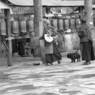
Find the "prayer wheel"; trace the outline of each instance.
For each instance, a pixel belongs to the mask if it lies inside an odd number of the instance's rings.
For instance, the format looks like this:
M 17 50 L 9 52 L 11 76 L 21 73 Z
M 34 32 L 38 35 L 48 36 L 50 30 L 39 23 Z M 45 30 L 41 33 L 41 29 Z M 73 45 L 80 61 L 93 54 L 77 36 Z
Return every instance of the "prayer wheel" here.
M 56 27 L 57 31 L 58 30 L 57 21 L 57 19 L 53 19 L 53 26 Z
M 65 42 L 65 51 L 68 52 L 73 50 L 73 45 L 72 38 L 72 34 L 70 32 L 69 34 L 65 34 L 64 36 Z
M 73 32 L 72 34 L 72 38 L 73 48 L 74 50 L 79 49 L 80 49 L 80 40 L 78 34 L 79 33 Z
M 13 34 L 19 34 L 19 25 L 18 21 L 14 20 L 16 21 L 12 21 L 11 24 L 11 30 Z
M 59 29 L 61 30 L 65 29 L 63 27 L 63 19 L 59 19 Z
M 6 35 L 7 34 L 6 31 L 6 24 L 4 20 L 3 19 L 0 23 L 1 32 L 0 30 L 1 34 L 0 32 L 1 35 Z
M 77 32 L 73 32 L 73 29 L 71 33 L 68 33 L 64 35 L 65 41 L 65 48 L 66 50 L 64 51 L 70 52 L 68 51 L 72 52 L 71 51 L 80 49 L 80 40 L 78 36 Z
M 27 21 L 24 20 L 20 21 L 20 32 L 24 34 L 26 34 L 27 33 L 26 22 Z
M 34 26 L 33 19 L 28 19 L 27 22 L 27 28 L 28 32 L 33 32 L 34 30 Z

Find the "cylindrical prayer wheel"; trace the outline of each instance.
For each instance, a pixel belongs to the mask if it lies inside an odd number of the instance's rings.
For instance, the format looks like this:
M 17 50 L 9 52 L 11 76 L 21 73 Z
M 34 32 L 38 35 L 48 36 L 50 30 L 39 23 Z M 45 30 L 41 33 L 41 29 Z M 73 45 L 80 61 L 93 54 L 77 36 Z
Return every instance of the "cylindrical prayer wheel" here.
M 75 28 L 75 19 L 71 19 L 71 28 Z
M 3 19 L 0 23 L 0 29 L 1 27 L 0 31 L 1 33 L 0 34 L 2 35 L 6 35 L 7 34 L 6 31 L 6 24 L 4 20 Z
M 69 27 L 69 20 L 67 19 L 65 19 L 65 28 L 68 29 Z
M 57 19 L 57 29 L 58 31 L 60 27 L 59 23 L 59 19 Z
M 66 34 L 64 35 L 65 41 L 65 48 L 66 50 L 64 51 L 68 52 L 73 50 L 73 46 L 72 39 L 72 34 L 70 33 L 71 34 Z
M 65 30 L 66 29 L 65 24 L 65 19 L 63 19 L 63 29 Z
M 55 29 L 58 29 L 57 24 L 57 19 L 53 19 L 53 26 L 57 28 Z
M 77 29 L 80 25 L 80 19 L 78 17 L 76 20 L 76 27 Z
M 59 19 L 59 28 L 60 30 L 64 29 L 63 26 L 63 19 Z
M 80 49 L 80 41 L 77 33 L 76 32 L 72 32 L 74 33 L 65 34 L 64 38 L 65 36 L 65 47 L 66 51 L 72 51 L 78 49 Z
M 19 25 L 18 21 L 14 20 L 16 21 L 12 21 L 11 24 L 11 30 L 13 34 L 19 34 Z
M 22 33 L 26 33 L 27 31 L 26 25 L 26 21 L 25 20 L 21 20 L 23 21 L 20 21 L 20 32 Z
M 73 32 L 75 33 L 72 33 L 72 37 L 73 49 L 75 50 L 76 49 L 80 49 L 80 40 L 78 35 L 77 32 Z
M 34 26 L 33 19 L 28 19 L 27 22 L 27 28 L 28 32 L 33 32 L 34 30 Z
M 51 26 L 54 26 L 53 21 L 53 19 L 51 19 L 50 22 Z

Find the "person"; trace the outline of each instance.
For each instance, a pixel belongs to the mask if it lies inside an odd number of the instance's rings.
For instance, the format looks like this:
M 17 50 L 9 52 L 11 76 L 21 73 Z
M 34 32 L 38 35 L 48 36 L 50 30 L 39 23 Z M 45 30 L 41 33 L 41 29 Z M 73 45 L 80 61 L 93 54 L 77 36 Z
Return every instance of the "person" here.
M 58 62 L 59 65 L 61 62 L 62 57 L 60 47 L 60 41 L 58 40 L 58 36 L 57 34 L 54 38 L 53 45 L 53 62 L 56 61 Z
M 45 55 L 46 61 L 46 65 L 53 65 L 53 40 L 50 42 L 49 42 L 45 40 Z M 51 37 L 52 36 L 52 32 L 50 28 L 47 33 L 47 35 Z M 52 39 L 53 39 L 53 38 L 52 37 Z
M 24 39 L 19 39 L 18 44 L 18 54 L 22 57 L 26 56 L 25 55 L 24 44 Z
M 40 39 L 41 41 L 43 38 L 44 43 L 43 54 L 45 51 L 45 56 L 43 56 L 45 60 L 43 61 L 45 65 L 53 65 L 53 62 L 56 61 L 60 64 L 61 56 L 60 51 L 59 53 L 58 46 L 59 46 L 58 41 L 56 38 L 57 33 L 56 29 L 52 26 L 51 27 L 50 23 L 48 19 L 46 20 L 45 18 L 44 22 L 44 26 L 43 35 Z
M 41 49 L 40 47 L 41 51 L 41 59 L 43 64 L 47 66 L 50 65 L 52 65 L 53 59 L 52 54 L 53 56 L 53 41 L 49 42 L 48 42 L 46 38 L 48 38 L 48 37 L 51 38 L 52 34 L 52 29 L 51 31 L 49 19 L 44 19 L 43 22 L 43 27 L 44 25 L 43 30 L 42 36 L 39 38 L 41 45 Z M 50 39 L 48 39 L 48 40 L 49 40 Z
M 24 45 L 25 51 L 25 56 L 30 56 L 31 55 L 31 51 L 29 42 L 26 42 L 25 47 Z
M 91 64 L 91 52 L 92 48 L 91 50 L 92 46 L 92 42 L 91 33 L 89 28 L 87 24 L 86 25 L 86 20 L 81 20 L 81 26 L 79 28 L 78 33 L 80 40 L 80 46 L 82 58 L 82 60 L 86 60 L 85 61 L 83 65 L 86 65 Z

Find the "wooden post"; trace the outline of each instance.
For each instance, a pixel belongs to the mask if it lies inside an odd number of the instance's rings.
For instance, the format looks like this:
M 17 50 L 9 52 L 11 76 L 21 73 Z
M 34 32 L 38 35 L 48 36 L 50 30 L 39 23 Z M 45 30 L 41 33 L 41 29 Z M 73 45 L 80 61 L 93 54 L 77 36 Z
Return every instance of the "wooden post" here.
M 7 62 L 8 66 L 11 66 L 12 64 L 12 44 L 11 33 L 11 29 L 10 25 L 11 27 L 10 23 L 10 19 L 9 21 L 10 17 L 10 10 L 9 9 L 5 9 L 4 11 L 5 15 L 6 29 L 7 36 L 8 38 L 7 37 L 8 43 L 8 49 L 7 58 Z
M 87 23 L 89 27 L 93 26 L 93 16 L 92 3 L 93 0 L 84 0 L 85 2 L 84 1 L 85 9 L 85 14 L 87 15 L 85 15 Z
M 38 42 L 40 46 L 39 46 L 41 53 L 40 51 L 42 61 L 43 61 L 44 64 L 45 62 L 45 58 L 44 45 L 44 41 L 43 40 L 39 40 L 40 36 L 41 38 L 43 34 L 43 18 L 42 5 L 42 0 L 33 0 L 34 4 L 34 29 L 35 35 L 37 39 L 35 39 L 39 41 Z M 36 42 L 37 42 L 37 41 L 36 40 Z
M 35 36 L 37 37 L 41 36 L 41 35 L 43 31 L 43 20 L 42 7 L 42 0 L 34 0 L 34 28 Z

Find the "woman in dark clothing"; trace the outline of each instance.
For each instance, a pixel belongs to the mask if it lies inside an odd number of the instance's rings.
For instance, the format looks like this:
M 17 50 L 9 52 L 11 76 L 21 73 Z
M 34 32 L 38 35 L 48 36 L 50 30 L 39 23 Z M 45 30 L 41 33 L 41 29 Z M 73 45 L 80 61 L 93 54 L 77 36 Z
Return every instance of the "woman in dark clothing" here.
M 53 47 L 53 52 L 51 54 L 49 51 L 51 51 L 50 49 L 48 52 L 46 55 L 46 63 L 48 63 L 52 65 L 53 65 L 53 62 L 57 61 L 59 65 L 62 58 L 59 48 L 59 43 L 56 37 L 52 38 L 54 39 L 52 43 L 51 43 Z M 50 43 L 45 44 L 47 45 L 46 48 L 47 46 L 48 48 L 48 44 L 50 48 Z M 51 47 L 51 49 L 52 49 L 52 48 Z
M 45 65 L 53 65 L 54 60 L 55 61 L 59 61 L 57 62 L 60 63 L 61 57 L 61 55 L 58 49 L 59 46 L 57 38 L 56 40 L 55 40 L 57 33 L 54 28 L 49 24 L 51 23 L 49 23 L 45 20 L 44 22 L 44 26 L 43 37 L 42 37 L 44 41 L 45 48 L 44 48 L 43 52 L 45 52 Z M 49 39 L 52 37 L 54 39 L 50 42 L 46 41 L 45 36 L 46 35 L 48 35 Z
M 46 65 L 52 65 L 53 62 L 53 40 L 51 42 L 48 42 L 45 38 L 48 38 L 48 39 L 51 38 L 53 34 L 51 26 L 50 26 L 50 23 L 48 19 L 46 19 L 44 20 L 44 24 L 43 25 L 45 26 L 43 27 L 44 29 L 43 29 L 43 34 L 42 34 L 42 37 L 40 39 L 42 39 L 43 40 L 44 47 L 41 47 L 41 51 L 43 51 L 44 54 L 42 55 L 43 58 L 42 58 L 43 63 Z M 48 37 L 50 37 L 48 38 Z M 47 35 L 47 36 L 46 36 Z M 44 56 L 43 55 L 44 55 Z
M 84 66 L 85 65 L 87 65 L 91 63 L 90 61 L 91 61 L 93 55 L 94 58 L 94 53 L 92 56 L 91 52 L 93 51 L 92 48 L 93 50 L 92 42 L 91 33 L 88 26 L 87 25 L 85 20 L 82 20 L 81 23 L 82 23 L 80 28 L 79 29 L 78 33 L 80 38 L 80 44 L 82 56 L 82 59 L 85 60 Z
M 89 42 L 88 43 L 84 43 L 84 45 L 81 45 L 81 49 L 82 49 L 82 60 L 85 60 L 85 57 L 86 59 L 89 60 L 90 57 L 90 60 L 94 60 L 95 58 L 94 58 L 93 45 L 92 45 L 92 41 L 89 40 Z M 87 54 L 86 54 L 86 51 L 87 51 Z M 88 58 L 87 55 L 89 56 Z M 83 49 L 83 48 L 85 48 Z M 89 52 L 89 51 L 91 51 Z M 82 44 L 82 43 L 81 44 Z M 87 57 L 87 58 L 86 57 Z

